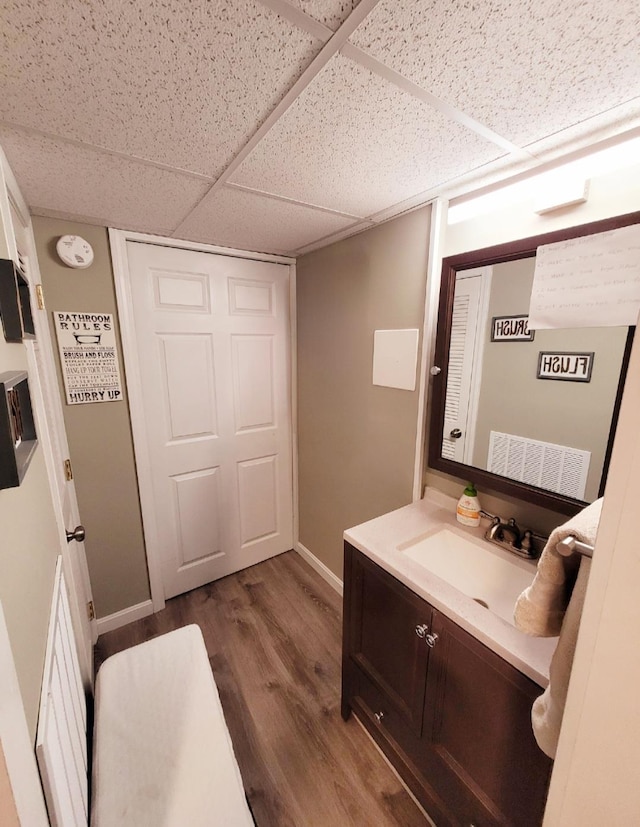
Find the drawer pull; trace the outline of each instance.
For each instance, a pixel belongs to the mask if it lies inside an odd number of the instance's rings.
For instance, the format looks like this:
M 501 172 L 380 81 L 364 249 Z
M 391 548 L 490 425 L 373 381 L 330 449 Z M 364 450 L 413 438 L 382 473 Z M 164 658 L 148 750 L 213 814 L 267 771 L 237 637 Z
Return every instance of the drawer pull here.
M 415 632 L 418 637 L 424 640 L 428 632 L 428 627 L 426 624 L 422 624 L 415 627 Z
M 434 648 L 435 645 L 439 638 L 437 634 L 435 633 L 431 633 L 433 634 L 426 634 L 425 639 L 425 640 L 427 644 L 430 648 Z
M 374 713 L 374 717 L 376 721 L 379 725 L 381 724 L 384 718 L 384 715 L 383 711 L 381 711 L 377 713 Z

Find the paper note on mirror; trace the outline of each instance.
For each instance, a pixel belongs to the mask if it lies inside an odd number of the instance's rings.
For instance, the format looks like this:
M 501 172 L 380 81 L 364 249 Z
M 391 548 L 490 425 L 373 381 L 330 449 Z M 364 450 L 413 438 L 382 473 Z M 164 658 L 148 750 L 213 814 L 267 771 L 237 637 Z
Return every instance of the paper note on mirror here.
M 542 246 L 537 249 L 536 261 L 529 314 L 529 329 L 623 326 L 636 325 L 640 308 L 640 224 Z

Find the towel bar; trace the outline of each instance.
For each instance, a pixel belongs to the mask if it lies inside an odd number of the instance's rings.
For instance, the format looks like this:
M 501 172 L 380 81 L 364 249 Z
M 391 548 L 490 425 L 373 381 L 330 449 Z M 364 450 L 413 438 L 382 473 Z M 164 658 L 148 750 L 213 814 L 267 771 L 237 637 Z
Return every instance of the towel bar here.
M 576 539 L 574 536 L 568 536 L 556 544 L 556 551 L 563 556 L 569 556 L 573 553 L 576 552 L 585 557 L 592 558 L 593 556 L 593 547 Z

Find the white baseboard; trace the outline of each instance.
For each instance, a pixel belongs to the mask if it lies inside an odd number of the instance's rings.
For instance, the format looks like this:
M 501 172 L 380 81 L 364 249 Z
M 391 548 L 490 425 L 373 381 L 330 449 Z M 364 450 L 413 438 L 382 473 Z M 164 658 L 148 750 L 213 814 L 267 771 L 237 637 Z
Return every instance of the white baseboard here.
M 342 596 L 343 594 L 343 581 L 338 578 L 331 570 L 300 542 L 297 542 L 295 549 L 306 562 L 331 586 Z
M 153 605 L 150 599 L 107 616 L 96 619 L 98 636 L 153 614 Z

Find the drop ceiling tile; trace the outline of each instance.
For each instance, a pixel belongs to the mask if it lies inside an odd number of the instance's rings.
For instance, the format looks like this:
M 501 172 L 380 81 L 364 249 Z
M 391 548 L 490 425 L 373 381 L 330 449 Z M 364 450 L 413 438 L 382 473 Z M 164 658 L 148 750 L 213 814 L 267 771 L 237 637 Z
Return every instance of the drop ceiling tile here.
M 232 175 L 233 182 L 352 214 L 367 216 L 500 156 L 504 151 L 447 118 L 438 111 L 375 74 L 338 54 L 303 92 Z
M 31 208 L 67 213 L 115 227 L 161 233 L 169 233 L 202 197 L 210 186 L 210 182 L 62 142 L 5 128 L 0 128 L 0 141 L 26 201 Z
M 222 187 L 207 197 L 178 229 L 176 233 L 180 238 L 262 252 L 290 252 L 356 223 L 357 219 L 316 210 L 309 207 L 267 197 L 260 194 L 229 187 Z
M 454 3 L 437 0 L 382 0 L 351 37 L 351 42 L 415 83 L 522 147 L 640 95 L 640 72 L 638 68 L 638 33 L 640 25 L 640 6 L 636 0 L 619 0 L 607 3 L 599 0 L 482 0 Z
M 527 146 L 526 150 L 537 158 L 547 161 L 566 154 L 572 151 L 584 149 L 599 141 L 615 138 L 623 133 L 640 127 L 640 96 L 614 108 L 533 143 Z
M 359 4 L 360 0 L 289 0 L 291 3 L 299 8 L 311 17 L 323 23 L 332 30 L 336 30 L 346 19 L 355 8 Z
M 0 47 L 4 58 L 0 75 L 3 91 L 0 101 L 0 117 L 11 124 L 26 126 L 202 174 L 216 176 L 272 110 L 323 44 L 254 0 L 190 2 L 183 0 L 146 0 L 145 4 L 119 0 L 68 0 L 64 2 L 5 0 L 1 6 Z

